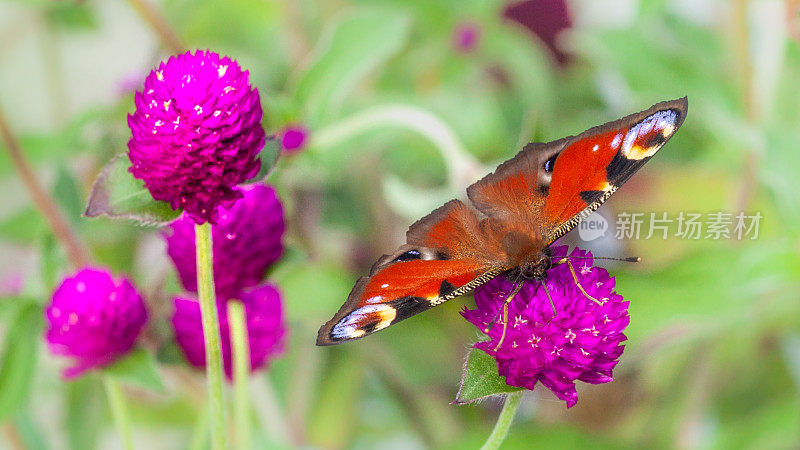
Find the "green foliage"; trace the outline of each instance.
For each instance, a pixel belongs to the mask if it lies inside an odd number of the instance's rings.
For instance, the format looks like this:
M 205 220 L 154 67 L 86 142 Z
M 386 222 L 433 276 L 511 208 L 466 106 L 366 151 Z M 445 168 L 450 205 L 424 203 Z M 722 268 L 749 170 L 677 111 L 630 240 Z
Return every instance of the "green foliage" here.
M 464 404 L 483 399 L 491 396 L 500 395 L 523 390 L 523 389 L 506 384 L 505 379 L 498 374 L 496 362 L 492 357 L 483 351 L 473 348 L 469 352 L 463 371 L 461 383 L 456 397 L 455 402 L 459 404 Z
M 302 105 L 305 112 L 304 116 L 310 125 L 316 126 L 337 111 L 347 97 L 364 77 L 400 50 L 405 43 L 410 30 L 410 22 L 407 16 L 401 12 L 391 9 L 361 9 L 351 14 L 342 14 L 329 24 L 323 32 L 307 67 L 296 80 L 295 92 L 297 104 Z
M 260 170 L 252 180 L 253 181 L 260 181 L 266 179 L 272 172 L 279 159 L 281 148 L 280 138 L 273 136 L 268 138 L 263 149 L 258 156 L 261 162 Z
M 103 369 L 103 373 L 112 377 L 124 383 L 154 391 L 164 391 L 164 386 L 158 371 L 155 358 L 147 351 L 141 348 L 136 348 L 123 358 L 115 362 L 114 364 Z
M 129 171 L 131 164 L 129 159 L 123 154 L 112 159 L 97 178 L 93 186 L 84 215 L 88 217 L 106 216 L 118 219 L 129 219 L 144 224 L 156 224 L 169 222 L 179 217 L 180 211 L 175 211 L 165 202 L 154 200 L 142 181 L 135 179 Z
M 11 324 L 0 358 L 0 421 L 6 420 L 18 412 L 29 402 L 32 384 L 36 371 L 40 334 L 42 327 L 42 311 L 40 305 L 29 303 L 20 307 Z
M 89 4 L 82 2 L 77 4 L 61 3 L 51 3 L 46 5 L 46 10 L 45 15 L 51 26 L 67 30 L 84 31 L 88 31 L 96 29 L 98 25 L 96 15 Z
M 408 225 L 448 199 L 464 196 L 463 187 L 515 154 L 526 142 L 557 139 L 670 98 L 689 96 L 689 117 L 667 147 L 604 206 L 605 212 L 745 211 L 764 215 L 758 240 L 660 239 L 615 241 L 595 254 L 642 256 L 641 265 L 605 265 L 616 278 L 616 290 L 631 302 L 626 347 L 613 382 L 602 386 L 578 385 L 580 403 L 568 410 L 541 388 L 527 394 L 504 448 L 637 448 L 641 447 L 796 448 L 800 442 L 797 397 L 800 387 L 799 231 L 800 227 L 800 107 L 800 44 L 782 31 L 798 27 L 779 2 L 737 2 L 748 10 L 741 18 L 716 1 L 707 12 L 690 2 L 620 2 L 619 10 L 600 11 L 589 2 L 571 2 L 575 26 L 557 38 L 573 57 L 565 67 L 555 67 L 546 47 L 532 33 L 500 17 L 503 2 L 402 0 L 364 1 L 167 0 L 155 3 L 187 48 L 209 48 L 238 59 L 261 94 L 265 129 L 272 135 L 291 122 L 310 128 L 309 146 L 298 154 L 281 155 L 279 138 L 266 143 L 258 176 L 276 187 L 287 212 L 286 254 L 267 277 L 280 288 L 289 322 L 289 338 L 283 355 L 251 383 L 274 382 L 275 400 L 253 390 L 254 419 L 286 431 L 281 437 L 259 432 L 255 444 L 336 448 L 476 448 L 484 441 L 499 410 L 494 397 L 510 391 L 489 355 L 467 348 L 478 331 L 457 314 L 471 299 L 457 299 L 347 347 L 318 349 L 312 345 L 317 328 L 334 313 L 375 260 L 401 243 Z M 201 373 L 189 372 L 170 328 L 170 298 L 183 292 L 158 243 L 159 231 L 140 223 L 166 223 L 180 214 L 152 197 L 127 171 L 128 158 L 116 157 L 129 137 L 125 116 L 133 110 L 133 95 L 116 92 L 117 81 L 132 74 L 140 77 L 169 54 L 130 4 L 34 0 L 5 2 L 2 7 L 3 57 L 3 108 L 30 164 L 98 264 L 132 277 L 144 293 L 151 316 L 146 343 L 104 372 L 127 384 L 137 443 L 174 436 L 175 447 L 186 447 L 193 436 L 204 436 Z M 11 255 L 0 263 L 0 430 L 14 429 L 28 448 L 95 448 L 106 443 L 112 426 L 96 373 L 62 383 L 53 355 L 42 355 L 42 308 L 59 279 L 74 269 L 18 178 L 6 148 L 0 143 L 0 248 Z M 451 36 L 456 24 L 477 23 L 482 33 L 474 52 L 454 52 Z M 1 292 L 5 280 L 18 270 L 24 277 L 23 293 Z M 104 215 L 136 221 L 86 220 L 86 216 Z M 453 398 L 470 406 L 450 406 Z

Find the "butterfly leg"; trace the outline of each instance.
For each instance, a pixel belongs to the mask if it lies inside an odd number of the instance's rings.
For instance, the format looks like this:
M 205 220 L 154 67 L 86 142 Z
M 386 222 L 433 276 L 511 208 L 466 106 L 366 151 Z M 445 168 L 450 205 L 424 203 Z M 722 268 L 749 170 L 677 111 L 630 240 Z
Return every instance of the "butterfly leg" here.
M 516 295 L 521 289 L 523 284 L 522 282 L 518 282 L 515 286 L 512 292 L 505 300 L 503 304 L 503 316 L 502 320 L 503 326 L 503 330 L 499 341 L 497 345 L 494 350 L 497 351 L 503 343 L 505 338 L 507 329 L 508 321 L 508 307 L 510 303 Z
M 554 320 L 557 316 L 557 311 L 551 296 L 550 295 L 545 282 L 543 281 L 542 280 L 541 284 L 548 298 L 550 304 L 553 311 L 553 318 Z
M 609 299 L 603 298 L 599 300 L 588 294 L 579 281 L 574 267 L 569 258 L 564 258 L 553 264 L 556 265 L 564 263 L 567 264 L 572 275 L 574 281 L 576 285 L 585 297 L 601 306 L 603 304 Z

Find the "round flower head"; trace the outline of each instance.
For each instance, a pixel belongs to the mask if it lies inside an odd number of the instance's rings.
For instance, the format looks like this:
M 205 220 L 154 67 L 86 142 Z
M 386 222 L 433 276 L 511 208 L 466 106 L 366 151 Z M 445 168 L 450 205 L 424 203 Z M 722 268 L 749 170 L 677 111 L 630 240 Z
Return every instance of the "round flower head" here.
M 147 320 L 147 313 L 142 298 L 133 285 L 124 277 L 114 280 L 108 270 L 87 268 L 80 271 L 72 277 L 65 279 L 53 294 L 52 301 L 45 313 L 48 325 L 45 336 L 50 349 L 53 354 L 73 357 L 75 365 L 64 370 L 63 375 L 68 378 L 80 375 L 87 370 L 108 365 L 129 351 L 140 333 Z
M 546 46 L 555 57 L 559 65 L 564 66 L 569 60 L 570 56 L 558 38 L 561 33 L 572 28 L 572 20 L 567 0 L 523 0 L 521 2 L 510 2 L 503 13 L 505 18 L 515 21 L 535 34 Z
M 262 281 L 269 266 L 281 257 L 283 248 L 281 239 L 285 229 L 283 210 L 273 188 L 262 184 L 255 184 L 236 188 L 243 198 L 229 208 L 220 208 L 218 222 L 212 229 L 213 249 L 213 267 L 215 286 L 218 299 L 223 300 L 237 296 L 243 289 L 257 285 Z M 189 291 L 197 292 L 195 233 L 193 221 L 185 215 L 170 224 L 169 231 L 164 234 L 167 244 L 167 250 L 177 270 L 183 286 Z
M 250 349 L 250 366 L 252 372 L 265 366 L 269 360 L 282 352 L 286 331 L 279 292 L 271 284 L 266 284 L 239 295 L 244 305 Z M 172 319 L 176 340 L 190 364 L 197 367 L 205 367 L 205 351 L 199 303 L 195 299 L 183 298 L 174 298 L 175 309 Z M 231 345 L 227 310 L 224 302 L 218 302 L 224 370 L 229 379 L 232 377 Z
M 175 209 L 183 209 L 197 223 L 216 222 L 217 206 L 231 204 L 242 195 L 233 187 L 256 175 L 260 167 L 260 160 L 256 157 L 265 144 L 265 133 L 261 125 L 262 113 L 258 91 L 249 84 L 247 71 L 243 71 L 235 61 L 210 51 L 198 51 L 172 57 L 149 74 L 145 81 L 143 90 L 135 94 L 136 111 L 127 118 L 133 135 L 128 143 L 129 155 L 132 164 L 130 171 L 135 177 L 143 180 L 154 199 L 168 202 Z
M 288 153 L 293 153 L 303 149 L 306 143 L 309 134 L 307 129 L 300 125 L 290 125 L 283 129 L 281 133 L 281 144 L 284 151 Z
M 488 333 L 489 340 L 476 343 L 475 347 L 484 351 L 496 359 L 499 372 L 509 385 L 532 389 L 539 381 L 570 407 L 578 401 L 575 380 L 596 384 L 612 381 L 612 371 L 624 349 L 621 343 L 627 339 L 623 332 L 629 322 L 628 305 L 614 290 L 615 282 L 605 269 L 592 266 L 592 259 L 570 259 L 581 287 L 600 304 L 585 296 L 576 284 L 567 263 L 559 264 L 550 269 L 545 284 L 552 300 L 552 306 L 541 283 L 525 282 L 521 289 L 509 304 L 504 336 L 503 304 L 515 285 L 503 277 L 496 277 L 475 293 L 476 310 L 463 310 L 462 315 L 482 331 L 491 324 Z M 567 246 L 552 248 L 554 263 L 567 254 Z M 577 257 L 591 257 L 591 253 L 576 249 L 570 255 Z

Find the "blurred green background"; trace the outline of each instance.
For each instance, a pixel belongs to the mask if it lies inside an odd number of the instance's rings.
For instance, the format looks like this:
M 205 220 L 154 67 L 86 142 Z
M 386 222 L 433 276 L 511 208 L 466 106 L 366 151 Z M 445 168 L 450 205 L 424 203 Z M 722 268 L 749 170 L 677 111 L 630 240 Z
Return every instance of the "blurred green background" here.
M 28 160 L 98 261 L 131 276 L 146 293 L 153 319 L 144 345 L 159 361 L 158 381 L 136 375 L 126 389 L 133 411 L 135 441 L 138 448 L 203 448 L 203 374 L 187 368 L 169 337 L 170 296 L 180 289 L 156 229 L 110 220 L 80 218 L 91 184 L 101 167 L 127 146 L 126 114 L 133 111 L 132 94 L 153 66 L 179 49 L 209 48 L 237 59 L 261 93 L 267 131 L 276 134 L 287 124 L 301 124 L 311 131 L 307 147 L 282 159 L 268 181 L 277 187 L 289 215 L 287 254 L 269 275 L 284 293 L 291 332 L 286 354 L 252 379 L 255 433 L 259 447 L 354 448 L 358 449 L 475 448 L 485 440 L 498 414 L 500 402 L 452 406 L 467 348 L 479 333 L 457 313 L 471 298 L 458 299 L 362 341 L 332 348 L 315 348 L 316 329 L 338 309 L 355 281 L 377 257 L 396 248 L 410 223 L 450 198 L 464 196 L 464 188 L 531 141 L 553 140 L 649 107 L 654 102 L 689 96 L 687 122 L 665 148 L 600 210 L 612 223 L 618 212 L 668 212 L 763 214 L 757 239 L 613 239 L 581 244 L 601 255 L 641 255 L 641 265 L 605 265 L 617 278 L 617 289 L 630 303 L 629 341 L 611 384 L 579 387 L 579 403 L 569 410 L 543 388 L 528 393 L 504 448 L 796 448 L 800 447 L 800 24 L 797 1 L 756 0 L 535 0 L 513 4 L 500 1 L 390 0 L 169 0 L 1 1 L 0 15 L 0 105 Z M 60 362 L 47 352 L 42 341 L 42 309 L 56 281 L 70 270 L 64 252 L 32 203 L 4 147 L 0 149 L 0 448 L 114 448 L 119 445 L 100 384 L 94 374 L 66 384 L 59 377 Z M 478 32 L 473 45 L 458 46 L 464 29 Z M 564 242 L 580 242 L 573 232 Z

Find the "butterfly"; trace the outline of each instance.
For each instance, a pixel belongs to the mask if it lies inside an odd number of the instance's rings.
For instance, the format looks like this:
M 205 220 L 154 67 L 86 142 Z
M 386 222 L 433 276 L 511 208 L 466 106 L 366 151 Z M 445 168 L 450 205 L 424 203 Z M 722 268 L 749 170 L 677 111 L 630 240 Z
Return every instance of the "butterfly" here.
M 553 263 L 548 247 L 598 208 L 669 140 L 683 123 L 689 108 L 685 98 L 658 103 L 646 110 L 590 129 L 578 135 L 546 143 L 529 143 L 514 157 L 498 166 L 496 170 L 467 188 L 469 204 L 453 199 L 411 225 L 406 236 L 406 243 L 390 254 L 381 256 L 370 270 L 368 276 L 359 278 L 343 306 L 318 332 L 317 345 L 332 345 L 363 337 L 459 296 L 469 293 L 494 277 L 504 273 L 511 278 L 543 281 Z

